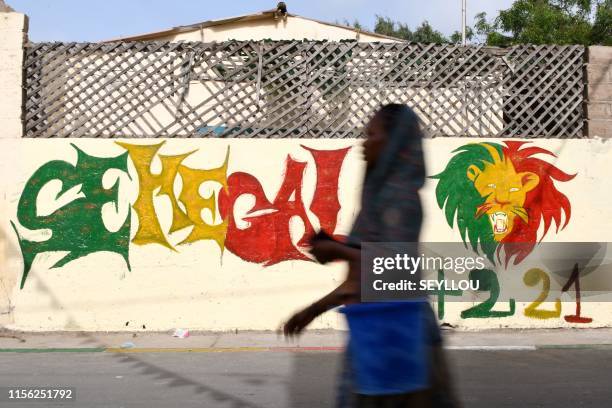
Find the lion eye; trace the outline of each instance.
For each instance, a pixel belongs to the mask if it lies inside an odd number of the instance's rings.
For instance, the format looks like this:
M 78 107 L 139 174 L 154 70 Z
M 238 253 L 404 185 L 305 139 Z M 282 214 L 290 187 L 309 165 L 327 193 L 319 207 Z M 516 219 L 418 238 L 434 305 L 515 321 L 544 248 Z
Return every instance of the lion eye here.
M 514 188 L 510 188 L 509 191 L 511 192 L 515 192 L 519 191 L 519 188 L 513 187 Z
M 495 184 L 491 183 L 492 184 L 488 184 L 487 187 L 491 188 L 495 188 L 497 186 Z

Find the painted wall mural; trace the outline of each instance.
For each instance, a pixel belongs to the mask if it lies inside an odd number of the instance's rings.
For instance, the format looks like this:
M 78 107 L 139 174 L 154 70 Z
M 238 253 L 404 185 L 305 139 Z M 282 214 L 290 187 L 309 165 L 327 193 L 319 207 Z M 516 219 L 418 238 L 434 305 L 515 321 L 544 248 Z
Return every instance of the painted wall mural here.
M 167 240 L 167 235 L 191 227 L 191 232 L 178 246 L 204 240 L 214 240 L 222 252 L 227 249 L 245 261 L 268 265 L 290 260 L 310 260 L 299 247 L 304 246 L 314 229 L 305 209 L 301 191 L 306 163 L 287 156 L 282 184 L 273 200 L 268 199 L 259 180 L 247 172 L 226 173 L 231 153 L 229 147 L 221 165 L 210 169 L 193 169 L 181 163 L 193 152 L 173 156 L 158 154 L 165 142 L 149 145 L 116 142 L 127 152 L 115 157 L 95 157 L 74 146 L 78 154 L 76 166 L 62 160 L 53 160 L 41 166 L 27 181 L 18 205 L 17 218 L 21 226 L 30 230 L 51 229 L 51 237 L 44 241 L 31 241 L 20 236 L 16 225 L 12 223 L 19 240 L 25 266 L 19 287 L 24 287 L 36 254 L 53 251 L 68 251 L 52 268 L 57 268 L 93 252 L 106 251 L 121 254 L 130 269 L 129 252 L 131 217 L 130 212 L 119 230 L 110 232 L 102 221 L 102 206 L 107 203 L 118 205 L 118 185 L 105 189 L 102 185 L 103 176 L 110 168 L 128 172 L 128 156 L 136 170 L 139 186 L 139 194 L 132 206 L 138 221 L 138 228 L 131 242 L 136 245 L 158 244 L 172 251 L 178 250 Z M 313 156 L 316 170 L 316 186 L 309 209 L 317 217 L 320 227 L 331 235 L 335 233 L 340 204 L 337 196 L 339 175 L 343 162 L 350 147 L 332 150 L 322 150 L 301 146 Z M 37 215 L 37 197 L 42 188 L 53 179 L 63 182 L 58 197 L 79 184 L 81 196 L 49 215 Z M 244 194 L 254 195 L 256 202 L 244 219 L 250 224 L 247 228 L 238 228 L 233 213 L 234 202 Z M 154 197 L 166 196 L 171 204 L 172 222 L 168 232 L 162 229 L 154 204 Z M 306 228 L 296 246 L 291 239 L 290 219 L 298 216 Z M 208 182 L 217 183 L 221 188 L 218 193 L 203 197 L 199 191 L 202 184 Z M 152 173 L 151 164 L 157 154 L 161 162 L 161 171 L 157 174 Z M 204 221 L 201 212 L 206 209 L 213 215 L 213 225 Z M 183 181 L 179 196 L 174 193 L 177 176 Z
M 42 165 L 30 178 L 26 184 L 18 204 L 17 217 L 20 225 L 30 230 L 51 229 L 51 236 L 45 241 L 30 241 L 19 236 L 15 224 L 10 222 L 18 235 L 24 266 L 20 287 L 23 288 L 37 254 L 54 251 L 67 251 L 65 255 L 51 267 L 61 267 L 74 260 L 94 252 L 105 251 L 118 253 L 124 258 L 129 268 L 128 249 L 130 233 L 130 216 L 118 231 L 112 232 L 107 229 L 102 220 L 102 206 L 109 202 L 118 204 L 118 186 L 114 186 L 109 189 L 102 188 L 102 179 L 105 173 L 112 168 L 127 172 L 127 153 L 113 158 L 102 158 L 91 156 L 72 144 L 77 152 L 77 164 L 73 165 L 65 161 L 53 160 Z M 38 194 L 43 187 L 52 180 L 61 180 L 62 186 L 58 196 L 79 185 L 82 196 L 74 200 L 46 216 L 38 216 L 37 211 L 37 202 Z
M 355 140 L 198 140 L 138 141 L 79 140 L 69 145 L 65 140 L 11 141 L 8 149 L 0 149 L 0 167 L 8 176 L 0 183 L 8 193 L 2 199 L 8 214 L 1 223 L 15 242 L 7 268 L 17 282 L 11 301 L 19 312 L 17 328 L 55 330 L 63 327 L 56 317 L 48 321 L 36 282 L 42 276 L 85 330 L 125 330 L 125 320 L 138 320 L 159 331 L 178 326 L 216 330 L 273 329 L 289 310 L 277 305 L 299 306 L 335 286 L 344 272 L 341 264 L 321 267 L 310 261 L 303 248 L 307 239 L 318 227 L 340 238 L 350 227 L 360 196 L 355 180 L 362 167 Z M 532 142 L 452 138 L 425 140 L 424 148 L 430 176 L 421 193 L 426 212 L 422 240 L 429 242 L 463 241 L 467 249 L 487 256 L 492 265 L 466 273 L 481 286 L 470 302 L 462 291 L 443 288 L 431 295 L 440 320 L 472 328 L 508 326 L 525 327 L 556 327 L 569 324 L 612 325 L 612 310 L 598 307 L 587 296 L 602 278 L 600 270 L 585 277 L 580 266 L 566 265 L 572 274 L 561 277 L 536 257 L 542 241 L 609 241 L 612 222 L 606 214 L 612 195 L 601 176 L 609 167 L 609 143 L 579 140 L 540 140 Z M 339 318 L 329 313 L 313 327 L 338 327 Z M 23 167 L 8 152 L 19 150 L 19 157 L 30 157 Z M 511 294 L 516 287 L 525 292 L 521 299 Z M 451 272 L 442 270 L 437 275 L 442 282 Z M 151 317 L 150 301 L 155 305 L 155 318 Z M 107 258 L 110 265 L 98 265 Z
M 533 155 L 540 154 L 555 157 L 553 153 L 543 148 L 517 141 L 506 141 L 502 144 L 489 142 L 467 144 L 455 150 L 444 171 L 431 178 L 437 179 L 436 196 L 438 206 L 444 211 L 447 224 L 453 229 L 455 222 L 464 243 L 468 241 L 474 250 L 484 252 L 491 261 L 495 262 L 495 252 L 499 256 L 504 248 L 506 264 L 513 259 L 514 264 L 520 263 L 531 251 L 538 241 L 547 234 L 554 221 L 557 232 L 569 223 L 571 216 L 570 200 L 556 188 L 555 181 L 567 182 L 576 177 L 560 170 L 554 165 Z M 538 231 L 542 222 L 544 227 L 540 237 Z M 507 245 L 518 242 L 522 245 Z
M 470 245 L 475 252 L 484 253 L 493 264 L 500 261 L 507 267 L 510 262 L 516 265 L 520 264 L 549 231 L 554 222 L 556 233 L 567 226 L 571 218 L 571 204 L 567 196 L 557 189 L 555 182 L 567 182 L 576 177 L 561 170 L 551 163 L 533 156 L 538 154 L 555 158 L 555 154 L 546 149 L 519 141 L 505 141 L 501 143 L 486 142 L 466 144 L 454 150 L 454 154 L 443 171 L 430 178 L 438 180 L 435 192 L 438 206 L 444 213 L 446 221 L 452 229 L 456 226 L 463 242 Z M 513 298 L 508 301 L 507 310 L 493 310 L 500 293 L 498 273 L 489 269 L 470 271 L 469 278 L 480 281 L 482 289 L 491 295 L 486 300 L 461 312 L 461 319 L 478 318 L 498 318 L 514 316 L 516 310 L 516 304 Z M 540 295 L 523 310 L 526 317 L 544 320 L 561 316 L 561 299 L 554 299 L 554 310 L 539 309 L 540 305 L 548 299 L 551 284 L 549 274 L 541 268 L 531 268 L 523 274 L 524 285 L 530 287 L 543 286 Z M 563 293 L 575 287 L 576 313 L 564 316 L 565 320 L 572 323 L 590 323 L 593 319 L 581 316 L 579 267 L 575 265 L 572 274 L 562 288 Z M 447 296 L 460 296 L 463 292 L 454 290 L 437 293 L 439 319 L 444 318 L 444 301 Z M 439 271 L 439 280 L 444 281 L 444 271 Z

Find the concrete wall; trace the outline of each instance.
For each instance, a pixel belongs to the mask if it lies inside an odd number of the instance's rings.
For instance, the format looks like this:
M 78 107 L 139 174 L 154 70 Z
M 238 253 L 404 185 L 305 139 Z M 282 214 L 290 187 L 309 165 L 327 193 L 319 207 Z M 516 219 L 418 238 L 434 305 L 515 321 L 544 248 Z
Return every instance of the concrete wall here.
M 290 313 L 332 289 L 343 278 L 343 265 L 320 266 L 308 260 L 300 239 L 320 226 L 341 235 L 347 233 L 358 210 L 363 166 L 357 140 L 306 139 L 296 140 L 200 139 L 167 140 L 21 139 L 21 82 L 22 48 L 26 19 L 22 14 L 0 14 L 2 41 L 0 48 L 0 124 L 0 270 L 0 326 L 26 330 L 164 330 L 176 327 L 212 330 L 275 329 Z M 537 180 L 549 180 L 543 206 L 537 207 L 531 194 L 522 204 L 532 218 L 553 223 L 545 235 L 543 226 L 534 230 L 533 242 L 611 242 L 612 220 L 608 213 L 612 195 L 608 180 L 612 146 L 605 139 L 535 140 L 530 144 L 541 149 L 529 172 L 542 171 Z M 540 307 L 551 314 L 530 313 L 529 302 L 518 302 L 512 311 L 506 301 L 497 301 L 492 308 L 498 316 L 462 317 L 462 313 L 485 299 L 475 296 L 473 303 L 446 303 L 443 320 L 462 328 L 519 327 L 612 326 L 612 304 L 582 300 L 582 316 L 592 319 L 577 323 L 565 317 L 576 313 L 576 299 L 563 296 L 558 311 L 550 298 Z M 440 200 L 439 180 L 430 178 L 421 193 L 425 209 L 423 242 L 460 242 L 456 216 L 450 226 L 443 210 L 450 201 Z M 505 150 L 518 167 L 527 163 L 512 152 L 512 144 L 499 139 L 439 138 L 424 141 L 428 176 L 446 172 L 457 155 L 456 149 L 470 143 L 495 143 Z M 527 259 L 515 267 L 505 268 L 496 275 L 503 294 L 507 285 L 521 285 L 527 267 L 540 266 L 537 259 Z M 476 190 L 467 180 L 467 172 L 447 173 L 449 183 L 469 190 L 452 190 L 457 203 Z M 609 271 L 597 269 L 583 280 L 584 291 L 612 281 Z M 313 328 L 340 328 L 344 323 L 339 314 L 331 312 L 314 321 Z M 599 126 L 598 136 L 610 131 L 605 107 L 600 117 L 590 108 L 590 131 Z M 606 101 L 608 93 L 592 89 L 589 103 Z M 589 67 L 589 78 L 602 71 Z M 596 64 L 598 54 L 591 52 L 591 63 Z M 494 174 L 503 183 L 505 173 Z M 557 174 L 556 180 L 545 179 L 550 174 Z M 565 284 L 552 280 L 551 287 Z M 461 214 L 464 220 L 474 212 Z M 534 287 L 534 300 L 540 289 Z
M 600 46 L 590 46 L 588 50 L 587 79 L 588 84 L 587 89 L 587 127 L 589 136 L 612 137 L 612 47 Z
M 0 3 L 0 126 L 2 130 L 0 134 L 0 139 L 21 138 L 23 133 L 22 114 L 23 92 L 22 84 L 23 80 L 22 70 L 23 64 L 23 49 L 27 36 L 27 17 L 23 14 L 11 12 L 8 6 Z M 8 261 L 7 256 L 7 240 L 4 235 L 0 235 L 0 326 L 10 320 L 10 315 L 12 311 L 11 292 L 15 283 L 7 272 L 6 265 Z M 5 214 L 8 210 L 3 201 L 0 205 L 0 213 Z
M 322 225 L 338 234 L 347 234 L 359 206 L 359 184 L 364 171 L 357 140 L 295 140 L 205 139 L 119 141 L 90 139 L 56 140 L 5 140 L 0 143 L 0 188 L 3 192 L 0 225 L 8 254 L 2 266 L 3 303 L 12 305 L 3 317 L 6 327 L 28 330 L 116 330 L 188 328 L 214 330 L 275 329 L 292 311 L 333 289 L 344 273 L 342 265 L 321 266 L 307 260 L 299 239 Z M 572 214 L 559 208 L 559 196 L 543 200 L 548 215 L 559 209 L 561 224 L 568 219 L 567 227 L 557 230 L 555 220 L 545 236 L 540 227 L 534 242 L 610 241 L 612 191 L 607 187 L 612 145 L 600 140 L 539 140 L 530 144 L 556 154 L 557 158 L 540 153 L 535 156 L 573 177 L 564 181 L 552 180 L 556 190 L 568 199 Z M 462 318 L 460 313 L 485 299 L 475 297 L 473 303 L 453 303 L 447 299 L 443 320 L 463 328 L 597 326 L 612 326 L 612 303 L 595 303 L 583 298 L 582 315 L 594 319 L 589 323 L 568 323 L 563 317 L 575 313 L 575 300 L 565 296 L 559 313 L 543 318 L 526 313 L 529 302 L 519 302 L 509 316 Z M 422 240 L 428 242 L 460 242 L 457 226 L 450 227 L 436 201 L 437 180 L 430 178 L 421 193 L 426 213 Z M 483 139 L 441 138 L 425 140 L 429 176 L 443 172 L 459 147 L 469 143 L 483 143 Z M 516 266 L 497 270 L 502 294 L 506 285 L 520 284 L 529 267 L 548 268 L 528 258 Z M 314 322 L 314 328 L 343 328 L 341 315 L 331 312 Z M 610 282 L 609 271 L 600 269 L 581 282 L 585 291 L 602 281 Z M 468 178 L 464 170 L 450 180 L 458 185 Z M 509 311 L 508 302 L 498 301 L 492 310 Z M 544 217 L 528 204 L 523 204 L 532 217 Z M 540 308 L 554 311 L 554 306 L 545 302 Z M 24 262 L 32 267 L 24 279 Z M 463 199 L 465 192 L 457 191 L 455 198 Z M 489 142 L 509 146 L 496 138 Z M 534 287 L 533 300 L 538 296 L 539 287 Z M 565 284 L 552 280 L 553 287 Z
M 2 126 L 2 132 L 0 138 L 6 138 L 21 137 L 23 130 L 22 121 L 22 109 L 23 77 L 22 73 L 23 59 L 23 47 L 27 34 L 27 17 L 23 14 L 11 12 L 0 12 L 0 122 Z

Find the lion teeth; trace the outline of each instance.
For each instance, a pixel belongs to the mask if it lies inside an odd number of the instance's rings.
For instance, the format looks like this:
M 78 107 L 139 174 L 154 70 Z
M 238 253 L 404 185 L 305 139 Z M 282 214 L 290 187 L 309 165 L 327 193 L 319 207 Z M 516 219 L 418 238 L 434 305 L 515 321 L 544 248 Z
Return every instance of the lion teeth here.
M 501 234 L 506 232 L 508 227 L 508 215 L 504 212 L 496 212 L 490 215 L 491 222 L 493 226 L 493 230 L 495 234 Z

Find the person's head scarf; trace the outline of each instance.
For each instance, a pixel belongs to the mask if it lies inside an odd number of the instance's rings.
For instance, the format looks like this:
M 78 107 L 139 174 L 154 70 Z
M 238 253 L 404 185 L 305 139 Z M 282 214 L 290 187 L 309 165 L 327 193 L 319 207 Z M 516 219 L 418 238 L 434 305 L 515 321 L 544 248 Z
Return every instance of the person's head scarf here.
M 367 170 L 362 192 L 361 209 L 349 238 L 349 243 L 356 244 L 363 242 L 417 242 L 422 220 L 422 213 L 418 190 L 423 186 L 425 178 L 425 170 L 422 146 L 422 136 L 417 115 L 407 105 L 391 104 L 383 107 L 376 114 L 377 119 L 381 120 L 387 136 L 386 143 L 374 166 Z

